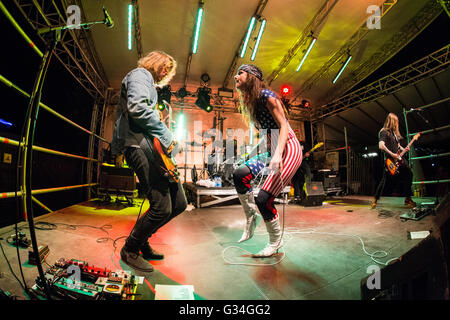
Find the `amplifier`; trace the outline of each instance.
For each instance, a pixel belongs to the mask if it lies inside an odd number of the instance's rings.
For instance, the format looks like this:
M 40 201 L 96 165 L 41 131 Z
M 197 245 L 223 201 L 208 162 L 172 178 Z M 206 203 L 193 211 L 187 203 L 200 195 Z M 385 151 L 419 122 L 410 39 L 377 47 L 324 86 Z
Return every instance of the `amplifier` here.
M 100 187 L 102 189 L 110 190 L 133 191 L 136 189 L 136 181 L 133 170 L 129 168 L 117 167 L 106 166 L 102 166 L 101 169 L 99 181 Z
M 325 190 L 333 188 L 339 188 L 340 186 L 340 181 L 339 176 L 335 175 L 329 175 L 324 177 L 324 182 L 323 180 L 324 188 Z
M 321 206 L 326 197 L 323 186 L 322 182 L 318 181 L 314 182 L 306 182 L 304 185 L 305 198 L 303 200 L 301 204 L 305 206 Z

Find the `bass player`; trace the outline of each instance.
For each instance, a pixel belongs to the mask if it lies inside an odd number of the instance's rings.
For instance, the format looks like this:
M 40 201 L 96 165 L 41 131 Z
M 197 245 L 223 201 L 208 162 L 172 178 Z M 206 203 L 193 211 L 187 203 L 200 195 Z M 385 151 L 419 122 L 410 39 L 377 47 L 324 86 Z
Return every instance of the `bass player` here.
M 389 113 L 382 128 L 379 133 L 379 149 L 383 151 L 385 158 L 390 158 L 396 161 L 401 161 L 402 163 L 398 169 L 398 174 L 392 176 L 392 181 L 396 184 L 401 184 L 402 196 L 405 196 L 404 206 L 410 208 L 416 207 L 416 203 L 411 199 L 412 193 L 411 189 L 413 176 L 412 172 L 406 161 L 402 161 L 402 157 L 398 153 L 405 151 L 409 151 L 409 146 L 403 148 L 400 143 L 402 137 L 399 131 L 399 123 L 397 115 L 393 113 Z M 387 178 L 389 173 L 385 165 L 382 178 L 377 188 L 373 199 L 371 203 L 371 209 L 376 208 L 377 202 L 383 192 Z

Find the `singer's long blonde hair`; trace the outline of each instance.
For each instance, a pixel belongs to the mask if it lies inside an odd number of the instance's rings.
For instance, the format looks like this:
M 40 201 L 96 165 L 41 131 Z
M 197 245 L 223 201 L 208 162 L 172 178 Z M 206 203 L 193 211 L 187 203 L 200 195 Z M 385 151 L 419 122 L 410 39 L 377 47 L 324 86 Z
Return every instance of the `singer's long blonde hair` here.
M 149 53 L 144 57 L 138 60 L 137 66 L 148 70 L 152 75 L 155 81 L 157 87 L 163 87 L 169 83 L 176 73 L 176 69 L 177 65 L 175 59 L 166 53 L 161 51 L 154 51 Z M 158 75 L 164 66 L 168 71 L 167 75 L 162 79 L 158 79 Z
M 402 137 L 399 131 L 399 123 L 397 115 L 394 114 L 394 113 L 390 113 L 388 114 L 383 127 L 380 131 L 380 133 L 384 130 L 390 131 L 394 133 L 398 139 L 402 138 Z

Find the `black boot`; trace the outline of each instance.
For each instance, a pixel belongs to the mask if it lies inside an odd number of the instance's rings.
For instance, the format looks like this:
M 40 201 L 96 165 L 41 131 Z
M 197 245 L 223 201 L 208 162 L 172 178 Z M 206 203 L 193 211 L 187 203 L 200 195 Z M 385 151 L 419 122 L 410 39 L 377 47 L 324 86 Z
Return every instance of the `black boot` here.
M 139 251 L 137 250 L 130 249 L 127 245 L 124 245 L 121 250 L 120 254 L 123 261 L 124 262 L 131 267 L 138 270 L 145 272 L 152 272 L 153 270 L 153 266 L 149 263 L 142 257 L 139 255 Z
M 164 259 L 164 255 L 152 249 L 148 242 L 145 242 L 140 248 L 141 253 L 142 251 L 142 257 L 146 260 L 160 260 Z

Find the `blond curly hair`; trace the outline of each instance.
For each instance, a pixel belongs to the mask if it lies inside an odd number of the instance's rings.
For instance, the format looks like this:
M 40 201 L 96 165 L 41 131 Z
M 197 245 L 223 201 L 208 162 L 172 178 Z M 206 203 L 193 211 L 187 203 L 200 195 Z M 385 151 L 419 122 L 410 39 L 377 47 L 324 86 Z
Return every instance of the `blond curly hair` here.
M 163 87 L 168 84 L 175 75 L 176 71 L 177 64 L 174 58 L 166 53 L 161 51 L 152 51 L 142 58 L 138 60 L 137 65 L 148 70 L 152 75 L 155 81 L 157 87 Z M 159 72 L 166 66 L 168 73 L 163 79 L 159 79 Z

